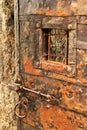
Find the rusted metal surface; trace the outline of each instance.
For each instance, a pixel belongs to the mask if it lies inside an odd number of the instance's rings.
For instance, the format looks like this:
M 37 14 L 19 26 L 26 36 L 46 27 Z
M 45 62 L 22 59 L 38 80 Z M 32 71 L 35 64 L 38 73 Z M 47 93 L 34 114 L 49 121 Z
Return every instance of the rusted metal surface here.
M 57 0 L 54 1 L 50 0 L 19 0 L 19 2 L 15 1 L 19 4 L 18 8 L 17 27 L 16 31 L 18 36 L 16 48 L 17 48 L 17 67 L 20 69 L 17 69 L 20 78 L 20 82 L 18 82 L 23 87 L 19 89 L 17 89 L 20 99 L 23 97 L 26 97 L 28 101 L 27 108 L 27 113 L 26 117 L 21 120 L 20 130 L 25 130 L 29 129 L 29 125 L 31 125 L 33 130 L 59 130 L 87 130 L 87 100 L 86 102 L 87 94 L 87 28 L 87 0 L 80 1 L 82 0 L 65 0 L 67 1 Z M 57 50 L 56 44 L 61 47 L 62 42 L 57 41 L 52 43 L 51 33 L 47 33 L 49 29 L 59 30 L 63 30 L 68 32 L 66 39 L 67 39 L 65 49 L 68 48 L 64 55 L 68 59 L 64 62 L 50 59 L 51 49 L 51 44 L 55 44 Z M 49 35 L 44 39 L 43 32 L 46 32 L 45 35 Z M 49 95 L 54 97 L 50 99 L 45 96 Z M 23 110 L 19 108 L 19 112 L 23 114 Z M 47 55 L 44 55 L 43 52 L 47 52 Z M 63 49 L 62 47 L 60 56 Z M 25 128 L 23 127 L 25 123 Z M 60 38 L 61 40 L 62 34 Z M 48 43 L 48 47 L 46 46 Z M 45 95 L 44 97 L 41 95 Z M 48 54 L 48 59 L 47 57 Z
M 36 128 L 31 126 L 32 125 L 27 124 L 23 122 L 21 123 L 18 119 L 18 130 L 40 130 Z
M 42 0 L 35 0 L 37 1 L 31 0 L 26 1 L 28 0 L 25 1 L 25 0 L 20 1 L 22 0 L 19 0 L 20 8 L 20 14 L 25 14 L 27 15 L 32 14 L 36 14 L 51 15 L 61 16 L 66 15 L 64 16 L 69 15 L 74 15 L 72 14 L 79 15 L 83 15 L 85 14 L 86 16 L 87 8 L 87 1 L 85 0 L 83 2 L 80 0 L 65 0 L 67 1 L 63 0 L 65 1 L 59 0 L 55 0 L 54 2 L 51 0 L 44 0 L 46 1 Z

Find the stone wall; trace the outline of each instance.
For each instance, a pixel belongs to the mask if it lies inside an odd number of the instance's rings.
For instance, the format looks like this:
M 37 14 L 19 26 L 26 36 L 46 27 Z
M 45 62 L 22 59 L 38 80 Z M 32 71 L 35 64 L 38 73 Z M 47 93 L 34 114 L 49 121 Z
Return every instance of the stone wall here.
M 2 29 L 2 7 L 1 9 L 2 0 L 0 0 L 0 79 L 1 81 L 2 73 L 2 61 L 1 58 L 2 60 L 1 47 L 1 41 Z
M 14 57 L 15 59 L 15 51 L 14 46 L 15 48 L 14 35 L 14 7 L 13 0 L 0 0 L 0 22 L 1 20 L 0 27 L 0 130 L 16 130 L 17 128 L 16 116 L 14 114 L 14 107 L 16 103 L 17 99 L 17 95 L 16 92 L 12 91 L 9 90 L 8 85 L 9 83 L 14 82 L 15 66 Z
M 2 15 L 1 4 L 1 0 L 0 1 L 0 33 L 1 35 L 2 27 L 2 18 L 1 13 Z
M 12 78 L 13 77 L 15 72 L 14 67 L 15 63 L 14 59 L 15 55 L 15 51 L 14 36 L 14 9 L 13 11 L 14 7 L 13 2 L 12 0 L 5 1 L 7 0 L 3 0 L 2 2 L 2 6 L 3 16 L 2 14 L 3 21 L 2 19 L 3 23 L 2 27 L 3 33 L 2 42 L 3 58 L 3 78 L 4 80 L 8 80 Z
M 16 93 L 12 91 L 12 92 L 6 87 L 8 86 L 4 84 L 0 84 L 0 130 L 17 130 L 17 121 L 16 123 L 17 120 L 14 114 L 14 106 L 16 102 L 17 97 Z

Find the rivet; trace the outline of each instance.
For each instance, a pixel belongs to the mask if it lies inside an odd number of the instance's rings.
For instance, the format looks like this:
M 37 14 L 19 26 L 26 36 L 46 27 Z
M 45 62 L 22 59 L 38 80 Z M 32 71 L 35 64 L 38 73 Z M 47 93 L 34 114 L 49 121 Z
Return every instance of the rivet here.
M 79 123 L 78 126 L 79 128 L 83 128 L 84 127 L 82 123 Z
M 80 83 L 80 81 L 81 80 L 77 79 L 77 83 Z
M 51 106 L 52 105 L 48 104 L 47 103 L 46 108 L 50 108 Z
M 71 72 L 72 68 L 70 66 L 66 66 L 66 68 L 65 68 L 67 72 Z
M 67 97 L 70 98 L 74 97 L 73 96 L 73 94 L 74 93 L 71 92 L 67 93 Z
M 37 29 L 38 28 L 42 25 L 41 24 L 39 21 L 36 25 Z
M 72 24 L 69 24 L 68 27 L 69 30 L 72 29 Z
M 35 64 L 37 67 L 40 67 L 40 62 L 37 61 Z

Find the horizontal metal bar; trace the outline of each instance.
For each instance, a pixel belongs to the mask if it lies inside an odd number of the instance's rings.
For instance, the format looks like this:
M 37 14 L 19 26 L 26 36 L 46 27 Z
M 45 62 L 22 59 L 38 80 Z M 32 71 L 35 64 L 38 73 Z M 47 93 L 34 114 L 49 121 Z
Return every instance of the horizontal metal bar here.
M 34 93 L 38 95 L 43 96 L 47 98 L 50 98 L 51 96 L 52 95 L 42 93 L 38 91 L 33 90 L 25 87 L 23 87 L 24 90 Z
M 38 91 L 33 90 L 28 88 L 23 87 L 24 90 L 37 94 L 41 93 Z
M 67 33 L 63 34 L 50 34 L 50 38 L 52 36 L 65 36 L 63 37 L 67 36 Z M 49 36 L 49 34 L 44 34 L 44 36 Z M 59 31 L 61 31 L 60 29 Z

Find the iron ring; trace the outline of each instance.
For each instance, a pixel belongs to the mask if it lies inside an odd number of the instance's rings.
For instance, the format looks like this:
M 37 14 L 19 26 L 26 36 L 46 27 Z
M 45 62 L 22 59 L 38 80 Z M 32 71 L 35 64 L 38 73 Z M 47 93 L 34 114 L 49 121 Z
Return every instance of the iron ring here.
M 26 117 L 27 115 L 27 106 L 24 104 L 20 102 L 16 104 L 14 110 L 15 113 L 17 117 L 21 118 L 21 119 Z M 18 107 L 22 106 L 24 108 L 25 112 L 25 113 L 26 114 L 22 115 L 17 112 L 17 108 L 18 108 L 20 113 L 20 108 Z

